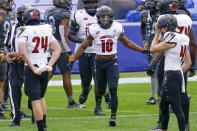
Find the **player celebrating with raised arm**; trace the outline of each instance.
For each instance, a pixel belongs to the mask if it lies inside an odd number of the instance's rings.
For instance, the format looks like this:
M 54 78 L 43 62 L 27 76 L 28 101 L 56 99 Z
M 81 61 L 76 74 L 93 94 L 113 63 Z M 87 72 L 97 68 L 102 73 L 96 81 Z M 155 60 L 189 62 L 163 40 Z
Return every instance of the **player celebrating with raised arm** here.
M 24 20 L 25 26 L 17 28 L 17 35 L 19 46 L 19 52 L 21 55 L 25 63 L 24 76 L 24 83 L 25 91 L 32 103 L 33 113 L 37 124 L 38 130 L 39 131 L 46 131 L 46 104 L 44 98 L 48 82 L 48 72 L 52 71 L 52 67 L 59 57 L 61 52 L 61 48 L 59 44 L 52 34 L 52 29 L 50 25 L 39 25 L 40 21 L 40 12 L 36 9 L 30 9 L 29 11 L 25 12 L 23 20 Z M 52 54 L 50 61 L 48 63 L 47 56 L 47 51 L 49 48 L 53 51 Z
M 124 35 L 124 30 L 121 24 L 113 21 L 113 13 L 111 8 L 107 6 L 103 6 L 99 8 L 98 8 L 96 16 L 97 16 L 97 23 L 99 24 L 94 24 L 89 27 L 89 34 L 78 49 L 74 55 L 73 59 L 72 60 L 68 66 L 71 69 L 74 62 L 76 60 L 82 55 L 85 50 L 93 41 L 94 39 L 95 43 L 96 57 L 95 61 L 96 71 L 96 81 L 98 85 L 99 94 L 102 95 L 106 92 L 107 85 L 108 83 L 110 93 L 111 95 L 111 118 L 109 122 L 110 127 L 111 126 L 115 126 L 116 124 L 116 115 L 118 104 L 117 90 L 119 77 L 119 71 L 118 60 L 116 55 L 117 51 L 117 44 L 118 40 L 124 44 L 126 46 L 131 49 L 144 53 L 148 53 L 148 52 L 131 41 Z

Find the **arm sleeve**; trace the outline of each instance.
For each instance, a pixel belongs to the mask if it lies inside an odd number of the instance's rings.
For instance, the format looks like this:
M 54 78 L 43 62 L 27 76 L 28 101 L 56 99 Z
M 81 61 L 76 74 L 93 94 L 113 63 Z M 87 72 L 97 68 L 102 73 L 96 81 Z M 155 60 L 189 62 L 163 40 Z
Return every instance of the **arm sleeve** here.
M 177 43 L 177 38 L 175 33 L 171 32 L 166 32 L 164 35 L 164 42 L 169 43 Z

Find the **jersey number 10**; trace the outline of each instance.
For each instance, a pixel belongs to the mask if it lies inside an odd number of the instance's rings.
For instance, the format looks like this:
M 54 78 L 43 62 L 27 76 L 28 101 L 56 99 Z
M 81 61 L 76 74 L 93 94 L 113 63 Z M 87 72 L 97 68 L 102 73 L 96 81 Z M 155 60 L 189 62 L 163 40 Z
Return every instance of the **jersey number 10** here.
M 105 51 L 110 52 L 111 52 L 113 47 L 113 41 L 110 39 L 106 41 L 105 40 L 101 40 L 102 44 L 102 52 L 107 52 Z
M 48 42 L 48 36 L 44 37 L 46 38 L 42 37 L 41 38 L 39 37 L 34 37 L 32 40 L 32 42 L 36 42 L 36 44 L 32 52 L 33 53 L 39 53 L 38 46 L 39 48 L 40 42 L 41 44 L 41 48 L 44 48 L 44 52 L 48 51 L 47 50 Z

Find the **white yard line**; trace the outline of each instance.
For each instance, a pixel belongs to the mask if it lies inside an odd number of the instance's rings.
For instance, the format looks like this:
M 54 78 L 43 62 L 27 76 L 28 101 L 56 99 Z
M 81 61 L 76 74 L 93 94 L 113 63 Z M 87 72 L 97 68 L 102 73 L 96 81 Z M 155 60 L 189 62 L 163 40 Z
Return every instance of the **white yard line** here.
M 138 77 L 136 78 L 120 78 L 119 80 L 119 84 L 135 83 L 150 83 L 150 77 Z M 62 86 L 63 82 L 62 80 L 50 80 L 48 85 L 51 86 Z M 81 84 L 81 80 L 72 80 L 72 85 L 79 85 Z M 197 81 L 197 76 L 193 76 L 195 77 L 191 77 L 187 80 L 192 81 Z M 92 83 L 93 85 L 93 82 Z
M 71 120 L 76 119 L 97 119 L 104 118 L 108 118 L 111 116 L 109 115 L 107 116 L 94 116 L 80 117 L 48 117 L 47 120 L 70 120 L 73 119 Z M 136 115 L 117 115 L 118 118 L 122 118 L 135 117 L 141 117 L 154 116 L 158 116 L 158 114 L 138 114 Z M 0 119 L 0 121 L 11 121 L 11 118 L 10 120 L 6 119 Z M 197 112 L 191 112 L 190 115 L 194 115 L 197 114 Z M 31 118 L 27 119 L 23 119 L 23 118 L 20 120 L 25 121 L 29 121 L 30 119 Z

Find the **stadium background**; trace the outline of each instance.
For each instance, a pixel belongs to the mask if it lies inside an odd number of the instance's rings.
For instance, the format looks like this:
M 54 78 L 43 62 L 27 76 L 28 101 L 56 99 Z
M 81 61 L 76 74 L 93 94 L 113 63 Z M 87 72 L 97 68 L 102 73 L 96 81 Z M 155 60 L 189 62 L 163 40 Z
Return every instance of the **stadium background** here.
M 119 43 L 118 44 L 118 53 L 117 53 L 119 60 L 120 71 L 123 72 L 129 72 L 142 71 L 146 70 L 144 69 L 147 65 L 147 58 L 144 54 L 133 51 L 132 51 L 124 46 L 123 44 Z M 132 10 L 135 8 L 132 3 L 130 6 L 131 8 L 130 12 L 128 9 L 126 16 L 125 15 L 125 19 L 123 19 L 123 24 L 125 31 L 125 35 L 131 40 L 135 42 L 140 46 L 143 46 L 141 37 L 140 28 L 139 13 L 140 12 Z M 15 0 L 16 8 L 14 9 L 17 9 L 17 7 L 23 4 L 28 4 L 33 6 L 41 10 L 42 15 L 41 16 L 43 20 L 43 14 L 45 10 L 46 9 L 51 6 L 52 2 L 52 0 L 22 0 L 24 1 L 19 0 Z M 197 21 L 194 20 L 197 20 L 197 9 L 193 8 L 195 9 L 190 9 L 191 12 L 193 16 L 193 28 L 195 35 L 196 41 L 197 39 Z M 78 73 L 78 68 L 77 63 L 75 63 L 72 72 L 74 73 Z M 73 11 L 77 10 L 76 9 L 76 6 L 77 0 L 73 0 L 72 3 L 73 3 L 72 10 Z M 71 46 L 73 51 L 74 51 L 75 43 L 72 43 L 71 41 Z M 57 67 L 56 73 L 59 73 L 59 69 Z M 134 4 L 138 5 L 137 0 Z M 119 10 L 118 12 L 120 13 L 123 11 Z M 196 70 L 197 68 L 197 63 L 195 66 Z M 117 11 L 115 12 L 118 14 Z M 130 1 L 128 0 L 127 0 L 125 1 Z

